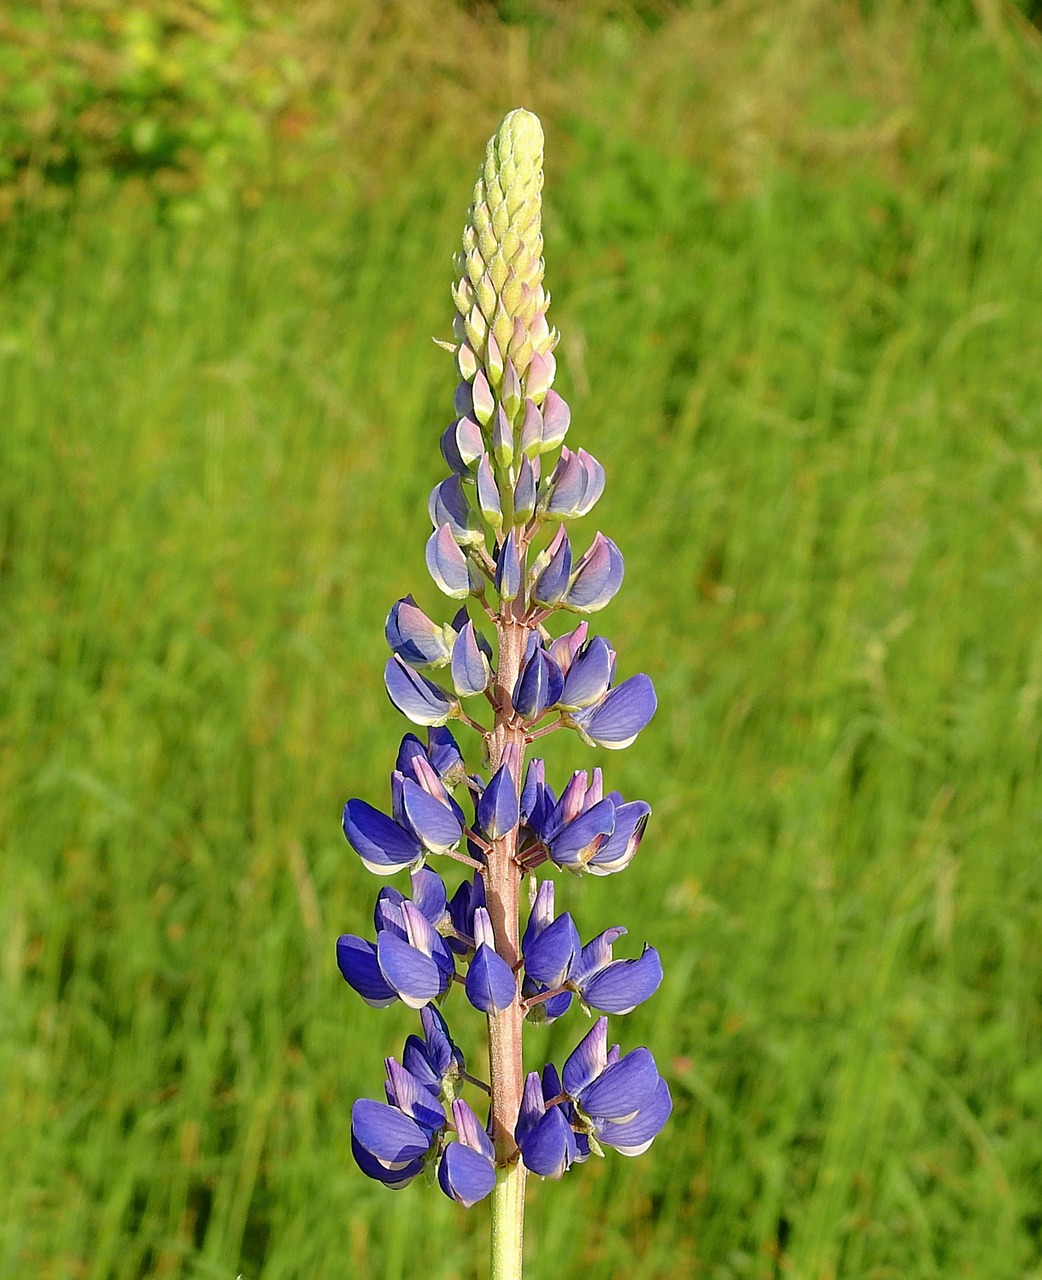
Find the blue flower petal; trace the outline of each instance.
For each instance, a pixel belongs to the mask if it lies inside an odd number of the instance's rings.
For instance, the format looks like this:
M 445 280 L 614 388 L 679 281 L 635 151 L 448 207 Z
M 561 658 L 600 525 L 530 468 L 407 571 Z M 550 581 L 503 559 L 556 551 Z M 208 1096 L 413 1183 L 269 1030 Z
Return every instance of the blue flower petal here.
M 492 1015 L 498 1014 L 512 1003 L 516 995 L 516 979 L 507 962 L 487 944 L 481 943 L 470 961 L 465 983 L 466 994 L 471 1004 L 482 1012 Z
M 377 939 L 377 956 L 380 969 L 388 983 L 397 991 L 402 1001 L 412 1008 L 420 1009 L 443 992 L 447 985 L 443 972 L 435 961 L 403 940 L 388 932 L 381 932 Z
M 462 837 L 463 832 L 461 823 L 452 809 L 430 795 L 413 780 L 406 777 L 401 788 L 404 814 L 409 824 L 427 849 L 434 853 L 443 854 L 457 845 Z
M 438 1168 L 438 1183 L 447 1196 L 468 1208 L 488 1195 L 496 1184 L 496 1168 L 486 1157 L 460 1142 L 450 1142 L 445 1148 Z
M 623 1121 L 633 1116 L 649 1101 L 657 1086 L 660 1078 L 653 1057 L 647 1048 L 637 1048 L 606 1069 L 576 1095 L 576 1100 L 587 1115 L 596 1120 Z
M 496 840 L 510 832 L 519 822 L 519 810 L 515 782 L 508 764 L 502 764 L 485 789 L 478 803 L 476 817 L 479 828 L 488 840 Z
M 424 855 L 423 845 L 410 833 L 406 831 L 389 817 L 362 800 L 352 799 L 345 806 L 342 825 L 346 838 L 369 870 L 377 874 L 387 875 L 418 862 Z
M 525 973 L 528 977 L 550 989 L 562 986 L 568 978 L 571 969 L 580 952 L 581 944 L 577 929 L 569 913 L 563 913 L 546 928 L 524 950 Z
M 370 1007 L 386 1007 L 398 1000 L 397 992 L 385 979 L 377 964 L 376 945 L 353 935 L 342 935 L 337 942 L 336 949 L 338 966 L 343 977 Z
M 540 1176 L 555 1178 L 561 1177 L 575 1159 L 577 1154 L 575 1136 L 560 1107 L 554 1106 L 536 1121 L 523 1140 L 518 1140 L 524 1165 L 532 1172 Z
M 626 1014 L 652 995 L 660 986 L 663 976 L 661 961 L 656 950 L 646 946 L 643 953 L 638 959 L 626 959 L 613 962 L 586 982 L 578 985 L 581 997 L 588 1006 L 605 1013 Z
M 392 704 L 409 719 L 418 724 L 428 726 L 440 726 L 459 712 L 459 701 L 449 695 L 437 685 L 411 668 L 395 655 L 389 660 L 385 669 L 385 686 Z
M 589 710 L 580 712 L 572 717 L 572 721 L 593 743 L 610 749 L 622 749 L 631 744 L 655 713 L 657 702 L 652 682 L 646 674 L 641 673 L 631 677 L 609 692 L 601 704 Z
M 390 1105 L 363 1098 L 356 1101 L 352 1108 L 351 1131 L 358 1145 L 388 1170 L 401 1169 L 414 1160 L 425 1156 L 431 1145 L 430 1135 L 415 1121 Z
M 613 1147 L 623 1155 L 634 1156 L 642 1154 L 661 1130 L 672 1111 L 672 1101 L 666 1081 L 660 1078 L 652 1096 L 633 1119 L 623 1122 L 607 1122 L 597 1126 L 597 1137 L 603 1143 Z

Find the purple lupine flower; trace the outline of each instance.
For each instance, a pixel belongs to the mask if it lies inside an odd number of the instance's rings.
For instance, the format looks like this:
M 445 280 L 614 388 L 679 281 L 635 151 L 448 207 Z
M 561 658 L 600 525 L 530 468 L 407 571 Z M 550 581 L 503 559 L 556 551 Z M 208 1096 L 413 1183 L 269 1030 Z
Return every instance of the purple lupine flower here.
M 438 1171 L 438 1182 L 445 1194 L 468 1208 L 489 1194 L 496 1183 L 495 1154 L 493 1144 L 472 1110 L 465 1101 L 458 1099 L 452 1103 L 452 1113 L 458 1141 L 449 1142 L 444 1148 Z
M 441 593 L 464 603 L 450 623 L 435 622 L 407 595 L 387 615 L 385 685 L 392 704 L 428 736 L 404 735 L 391 776 L 390 814 L 356 798 L 344 806 L 344 833 L 368 869 L 380 875 L 411 871 L 411 897 L 386 884 L 376 899 L 374 941 L 346 934 L 337 941 L 338 964 L 346 981 L 372 1006 L 401 1002 L 418 1010 L 424 1035 L 408 1037 L 400 1062 L 386 1058 L 385 1103 L 362 1098 L 352 1109 L 352 1150 L 362 1171 L 389 1187 L 401 1187 L 425 1170 L 455 1202 L 470 1207 L 501 1183 L 514 1189 L 493 1199 L 492 1217 L 509 1239 L 511 1274 L 520 1275 L 520 1218 L 504 1223 L 504 1213 L 523 1203 L 524 1171 L 555 1178 L 605 1145 L 635 1155 L 653 1141 L 671 1110 L 670 1094 L 648 1050 L 607 1046 L 607 1019 L 601 1016 L 558 1073 L 552 1063 L 524 1079 L 520 1048 L 522 1019 L 546 1024 L 566 1014 L 574 999 L 603 1013 L 626 1014 L 655 991 L 663 978 L 658 952 L 648 945 L 636 959 L 614 958 L 612 945 L 627 932 L 616 925 L 584 945 L 570 912 L 555 913 L 553 881 L 539 884 L 522 937 L 515 909 L 522 877 L 546 861 L 577 874 L 612 875 L 629 865 L 644 834 L 651 808 L 606 789 L 601 768 L 574 770 L 558 799 L 540 759 L 523 759 L 532 741 L 564 725 L 589 746 L 626 747 L 655 712 L 655 693 L 646 674 L 615 684 L 616 652 L 583 621 L 555 639 L 550 628 L 566 613 L 590 614 L 606 606 L 623 584 L 623 557 L 612 540 L 599 532 L 577 561 L 565 525 L 590 513 L 605 488 L 605 470 L 587 450 L 563 447 L 571 411 L 554 388 L 556 331 L 547 323 L 540 223 L 542 133 L 534 115 L 511 112 L 488 146 L 456 265 L 452 348 L 460 378 L 439 447 L 450 472 L 430 492 L 426 566 Z M 490 1016 L 490 1083 L 471 1078 L 438 1007 L 458 981 L 470 1005 Z M 447 723 L 457 719 L 482 737 L 483 772 L 470 772 Z M 471 870 L 452 892 L 423 862 L 433 855 L 466 863 Z M 460 1095 L 472 1085 L 491 1093 L 487 1125 Z M 483 694 L 495 720 L 487 731 L 460 704 Z M 478 628 L 480 607 L 497 633 L 495 651 Z M 454 795 L 463 786 L 474 814 L 472 822 Z

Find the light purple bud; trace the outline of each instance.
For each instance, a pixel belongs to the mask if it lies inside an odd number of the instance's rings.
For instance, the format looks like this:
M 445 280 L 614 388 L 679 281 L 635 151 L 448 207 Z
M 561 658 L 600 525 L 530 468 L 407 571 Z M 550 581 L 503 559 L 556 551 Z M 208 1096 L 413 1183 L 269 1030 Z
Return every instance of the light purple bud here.
M 454 539 L 461 545 L 477 545 L 484 542 L 485 534 L 480 528 L 476 515 L 468 501 L 459 475 L 452 475 L 440 483 L 432 490 L 428 505 L 428 510 L 433 528 L 438 529 L 443 524 L 449 524 Z
M 495 399 L 484 370 L 479 370 L 473 378 L 472 391 L 473 412 L 476 419 L 483 427 L 488 425 L 492 418 L 496 407 Z
M 426 545 L 426 563 L 432 578 L 441 591 L 450 598 L 463 599 L 479 589 L 480 581 L 475 570 L 453 536 L 450 526 L 446 523 L 432 534 Z
M 527 457 L 534 458 L 542 451 L 543 420 L 536 403 L 529 397 L 525 402 L 521 431 L 521 446 Z
M 477 468 L 476 479 L 476 490 L 479 509 L 487 524 L 495 531 L 501 530 L 503 523 L 503 515 L 498 487 L 488 453 L 483 453 Z
M 594 636 L 575 658 L 565 678 L 563 690 L 559 701 L 562 710 L 575 711 L 600 703 L 608 693 L 615 673 L 616 655 L 609 643 L 603 637 Z
M 411 668 L 395 655 L 389 660 L 385 669 L 385 686 L 391 701 L 399 711 L 416 724 L 431 726 L 443 725 L 460 711 L 458 701 L 447 694 L 438 686 Z
M 588 623 L 582 620 L 573 631 L 558 638 L 550 645 L 549 652 L 565 676 L 567 676 L 576 657 L 586 640 L 588 632 Z
M 516 369 L 512 360 L 507 358 L 504 368 L 503 379 L 500 394 L 501 403 L 508 418 L 513 421 L 522 403 L 522 397 L 521 386 Z
M 552 380 L 551 366 L 546 358 L 538 353 L 534 353 L 526 371 L 525 386 L 526 395 L 537 405 L 542 404 L 549 390 Z
M 570 410 L 567 404 L 556 391 L 548 390 L 542 406 L 543 423 L 541 451 L 546 452 L 562 444 L 570 424 Z
M 491 681 L 492 673 L 488 659 L 478 642 L 473 622 L 468 622 L 458 636 L 452 651 L 451 664 L 451 671 L 454 688 L 459 696 L 472 696 L 483 693 Z
M 560 603 L 568 593 L 571 576 L 572 552 L 569 540 L 562 527 L 539 560 L 548 557 L 546 564 L 536 579 L 532 588 L 532 599 L 550 608 Z
M 500 404 L 497 408 L 492 421 L 492 446 L 495 457 L 498 463 L 505 468 L 509 467 L 513 460 L 513 429 L 503 408 Z
M 527 456 L 523 456 L 518 472 L 518 476 L 514 491 L 514 525 L 524 525 L 534 515 L 537 493 L 537 468 Z
M 466 381 L 461 381 L 457 385 L 454 395 L 454 410 L 458 418 L 462 418 L 472 413 L 473 407 L 472 385 Z
M 613 541 L 598 532 L 593 542 L 576 566 L 564 601 L 565 607 L 572 611 L 587 613 L 600 610 L 610 602 L 621 586 L 624 574 L 624 563 L 621 553 Z
M 509 762 L 505 762 L 500 767 L 485 789 L 478 803 L 476 816 L 477 822 L 483 833 L 489 840 L 499 839 L 515 827 L 519 819 L 519 812 L 515 781 Z
M 523 576 L 515 534 L 511 531 L 499 550 L 494 582 L 495 587 L 502 600 L 513 600 L 519 595 L 523 584 Z

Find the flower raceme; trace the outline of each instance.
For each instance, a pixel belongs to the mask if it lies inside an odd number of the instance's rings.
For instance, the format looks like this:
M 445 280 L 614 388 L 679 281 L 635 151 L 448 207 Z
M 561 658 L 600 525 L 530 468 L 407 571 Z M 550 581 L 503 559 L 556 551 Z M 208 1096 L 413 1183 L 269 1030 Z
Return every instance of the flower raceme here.
M 395 1189 L 426 1171 L 447 1196 L 468 1207 L 491 1193 L 501 1252 L 494 1252 L 493 1280 L 520 1277 L 520 1216 L 525 1172 L 553 1178 L 608 1146 L 628 1156 L 644 1151 L 669 1117 L 671 1097 L 648 1049 L 608 1048 L 606 1015 L 625 1016 L 655 994 L 664 976 L 658 952 L 648 944 L 634 957 L 613 954 L 628 931 L 618 924 L 584 942 L 570 912 L 555 913 L 555 879 L 534 880 L 536 868 L 607 877 L 630 867 L 652 812 L 648 804 L 606 789 L 601 767 L 576 769 L 557 792 L 540 757 L 525 758 L 532 743 L 550 732 L 571 731 L 586 748 L 622 749 L 632 744 L 656 713 L 655 691 L 646 673 L 618 679 L 615 649 L 586 620 L 611 602 L 624 582 L 623 556 L 613 540 L 598 530 L 581 551 L 572 543 L 574 524 L 590 514 L 606 488 L 605 468 L 584 448 L 564 444 L 572 422 L 569 407 L 554 387 L 557 332 L 548 324 L 541 237 L 542 131 L 535 115 L 512 111 L 488 144 L 456 261 L 452 350 L 459 379 L 439 448 L 449 473 L 431 490 L 425 559 L 433 583 L 456 611 L 448 623 L 432 619 L 410 594 L 394 602 L 387 617 L 385 687 L 392 705 L 426 735 L 405 734 L 393 767 L 386 810 L 357 797 L 344 806 L 342 831 L 368 871 L 382 877 L 409 874 L 408 893 L 388 882 L 377 893 L 372 939 L 345 933 L 337 942 L 337 963 L 346 983 L 373 1008 L 400 1002 L 419 1012 L 423 1035 L 408 1037 L 401 1059 L 385 1060 L 384 1101 L 360 1099 L 352 1109 L 351 1144 L 361 1171 Z M 553 1064 L 524 1076 L 520 1033 L 564 1017 L 574 1002 L 601 1015 L 558 1070 Z M 450 1007 L 484 1014 L 490 1042 L 491 1078 L 485 1083 L 470 1076 L 444 1018 Z M 481 768 L 470 768 L 449 722 L 478 735 Z M 530 911 L 522 934 L 518 903 L 524 877 L 530 877 Z M 503 1264 L 503 1238 L 515 1242 L 514 1263 Z

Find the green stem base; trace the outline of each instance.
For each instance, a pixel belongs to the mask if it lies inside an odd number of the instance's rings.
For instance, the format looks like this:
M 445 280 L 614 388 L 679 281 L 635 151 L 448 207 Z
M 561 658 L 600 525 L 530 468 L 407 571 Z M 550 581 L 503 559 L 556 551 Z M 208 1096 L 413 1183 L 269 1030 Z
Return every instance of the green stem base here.
M 490 1280 L 522 1280 L 524 1203 L 526 1170 L 518 1159 L 500 1174 L 492 1193 L 491 1206 L 491 1257 Z

